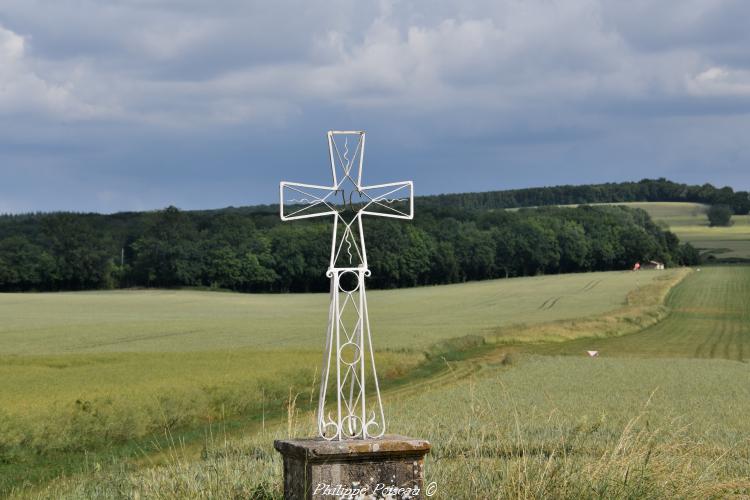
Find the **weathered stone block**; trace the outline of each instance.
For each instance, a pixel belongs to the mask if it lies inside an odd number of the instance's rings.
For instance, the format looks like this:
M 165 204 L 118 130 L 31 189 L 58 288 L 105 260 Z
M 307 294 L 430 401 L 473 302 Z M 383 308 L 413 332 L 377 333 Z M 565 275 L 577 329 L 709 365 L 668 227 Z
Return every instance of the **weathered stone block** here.
M 274 446 L 284 457 L 284 484 L 285 498 L 289 500 L 380 498 L 411 499 L 424 498 L 424 458 L 431 448 L 428 441 L 395 435 L 387 435 L 378 439 L 330 441 L 319 438 L 275 441 Z

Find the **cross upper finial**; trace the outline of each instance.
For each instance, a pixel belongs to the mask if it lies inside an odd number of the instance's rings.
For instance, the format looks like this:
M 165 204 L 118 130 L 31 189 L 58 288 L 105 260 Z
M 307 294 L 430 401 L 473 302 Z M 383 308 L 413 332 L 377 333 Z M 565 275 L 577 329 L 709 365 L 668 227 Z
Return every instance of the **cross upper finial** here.
M 280 182 L 280 216 L 283 221 L 334 215 L 334 229 L 331 253 L 330 268 L 367 267 L 362 221 L 362 215 L 407 219 L 413 219 L 413 181 L 397 182 L 367 186 L 362 184 L 365 137 L 365 131 L 329 131 L 327 135 L 332 179 L 331 186 L 290 182 Z M 338 225 L 341 221 L 344 227 L 343 234 L 338 238 Z

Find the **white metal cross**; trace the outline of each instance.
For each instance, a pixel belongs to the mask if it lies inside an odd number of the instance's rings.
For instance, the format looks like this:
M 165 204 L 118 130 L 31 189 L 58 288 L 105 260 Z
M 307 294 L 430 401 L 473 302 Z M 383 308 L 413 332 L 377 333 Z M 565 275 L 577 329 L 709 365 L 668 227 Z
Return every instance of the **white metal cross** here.
M 362 222 L 363 215 L 404 219 L 413 219 L 413 182 L 407 181 L 366 186 L 362 184 L 365 137 L 365 131 L 328 131 L 329 155 L 333 182 L 330 186 L 289 182 L 280 182 L 280 216 L 283 221 L 328 216 L 334 216 L 334 224 L 329 267 L 327 275 L 331 280 L 329 318 L 324 356 L 318 412 L 319 434 L 326 439 L 369 438 L 382 436 L 385 431 L 384 416 L 375 366 L 366 301 L 365 278 L 369 275 Z M 329 376 L 333 367 L 336 375 L 336 417 L 326 413 L 326 395 L 329 390 Z M 375 392 L 376 410 L 367 411 L 367 376 L 370 372 Z M 349 138 L 357 139 L 353 154 L 349 150 Z
M 326 216 L 334 216 L 334 227 L 330 265 L 331 269 L 338 267 L 368 267 L 367 262 L 361 216 L 366 215 L 404 219 L 413 219 L 413 181 L 406 181 L 366 186 L 362 184 L 362 177 L 365 142 L 365 131 L 328 131 L 328 140 L 331 171 L 333 183 L 329 186 L 291 182 L 280 182 L 281 219 L 285 221 Z M 341 256 L 344 243 L 351 245 L 357 254 L 358 265 L 354 265 L 354 253 L 348 266 L 336 266 Z M 353 153 L 349 158 L 348 139 L 352 135 L 358 140 Z M 339 222 L 344 226 L 343 234 L 337 239 Z M 340 135 L 346 139 L 342 146 L 335 141 Z M 347 220 L 347 212 L 352 216 Z M 289 214 L 285 211 L 290 206 Z

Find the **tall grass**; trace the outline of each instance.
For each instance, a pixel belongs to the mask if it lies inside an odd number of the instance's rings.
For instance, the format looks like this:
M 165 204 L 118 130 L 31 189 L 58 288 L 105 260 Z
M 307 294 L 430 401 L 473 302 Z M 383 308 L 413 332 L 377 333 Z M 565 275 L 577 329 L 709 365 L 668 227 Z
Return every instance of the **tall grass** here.
M 92 389 L 83 384 L 78 393 L 49 405 L 44 399 L 39 403 L 17 401 L 0 409 L 0 464 L 11 461 L 25 453 L 43 454 L 49 452 L 82 451 L 122 443 L 164 431 L 170 431 L 239 415 L 262 418 L 262 414 L 279 415 L 286 411 L 285 404 L 289 391 L 308 390 L 320 362 L 320 353 L 290 352 L 284 353 L 248 353 L 228 363 L 225 355 L 216 353 L 213 364 L 202 380 L 196 376 L 174 381 L 168 370 L 170 362 L 154 366 L 157 372 L 140 384 L 128 379 L 127 369 L 121 373 L 120 387 L 105 384 Z M 403 374 L 422 362 L 423 357 L 413 353 L 380 353 L 378 357 L 386 382 Z M 125 365 L 138 370 L 139 360 L 131 355 L 132 360 Z M 164 373 L 164 378 L 159 381 L 157 373 Z M 185 356 L 171 355 L 180 359 Z M 96 376 L 94 370 L 89 376 Z
M 462 379 L 386 400 L 391 431 L 429 439 L 434 445 L 426 465 L 426 483 L 436 482 L 438 499 L 554 498 L 567 499 L 592 498 L 722 498 L 750 496 L 750 423 L 742 416 L 750 410 L 750 400 L 736 392 L 747 384 L 749 374 L 741 363 L 705 360 L 677 360 L 672 367 L 657 360 L 603 360 L 521 357 L 516 366 L 487 366 L 468 379 Z M 208 428 L 203 448 L 199 455 L 173 441 L 167 462 L 146 467 L 122 464 L 93 464 L 79 476 L 60 479 L 40 490 L 19 492 L 19 496 L 34 498 L 282 498 L 280 457 L 272 448 L 273 439 L 314 434 L 314 415 L 294 407 L 302 396 L 289 395 L 285 421 L 239 438 L 223 434 L 220 427 Z M 711 373 L 720 375 L 725 394 L 707 392 L 718 380 L 703 377 Z M 739 394 L 735 401 L 726 394 Z

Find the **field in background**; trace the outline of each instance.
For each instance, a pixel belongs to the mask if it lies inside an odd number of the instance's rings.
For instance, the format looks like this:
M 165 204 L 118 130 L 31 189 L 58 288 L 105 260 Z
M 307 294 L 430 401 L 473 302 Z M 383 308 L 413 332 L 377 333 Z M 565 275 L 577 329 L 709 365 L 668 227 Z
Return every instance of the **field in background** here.
M 634 334 L 620 337 L 578 340 L 564 343 L 541 346 L 536 351 L 548 354 L 580 354 L 588 350 L 599 350 L 602 356 L 721 358 L 740 361 L 750 360 L 750 266 L 719 266 L 705 268 L 688 276 L 670 292 L 666 302 L 670 312 L 667 318 L 655 325 Z
M 64 409 L 76 410 L 75 401 L 109 400 L 150 401 L 186 399 L 202 409 L 208 405 L 194 403 L 201 398 L 225 404 L 228 411 L 245 407 L 244 399 L 255 401 L 261 389 L 277 395 L 272 380 L 309 381 L 318 367 L 325 332 L 327 294 L 261 295 L 181 291 L 119 291 L 46 294 L 0 294 L 0 378 L 5 382 L 0 390 L 0 413 L 30 417 Z M 424 288 L 369 292 L 370 308 L 381 374 L 398 376 L 424 360 L 422 351 L 441 341 L 469 335 L 486 335 L 519 322 L 541 323 L 600 314 L 623 306 L 629 293 L 679 274 L 678 269 L 664 272 L 613 272 L 526 278 Z M 232 392 L 246 395 L 233 402 Z
M 689 242 L 699 249 L 704 256 L 712 256 L 718 259 L 750 259 L 750 215 L 732 216 L 732 227 L 710 227 L 706 212 L 708 206 L 695 203 L 665 202 L 644 202 L 642 203 L 619 203 L 617 204 L 646 210 L 655 221 L 667 224 L 672 231 L 683 241 Z
M 318 351 L 322 349 L 327 321 L 328 294 L 246 294 L 181 291 L 113 291 L 97 292 L 0 294 L 0 354 L 28 355 L 140 352 L 178 352 L 249 348 L 257 350 L 297 349 Z M 462 336 L 487 334 L 499 327 L 528 322 L 537 323 L 600 314 L 624 305 L 628 292 L 664 276 L 672 276 L 677 270 L 668 270 L 664 273 L 603 272 L 486 281 L 454 285 L 368 292 L 369 310 L 377 350 L 425 349 L 437 342 Z

